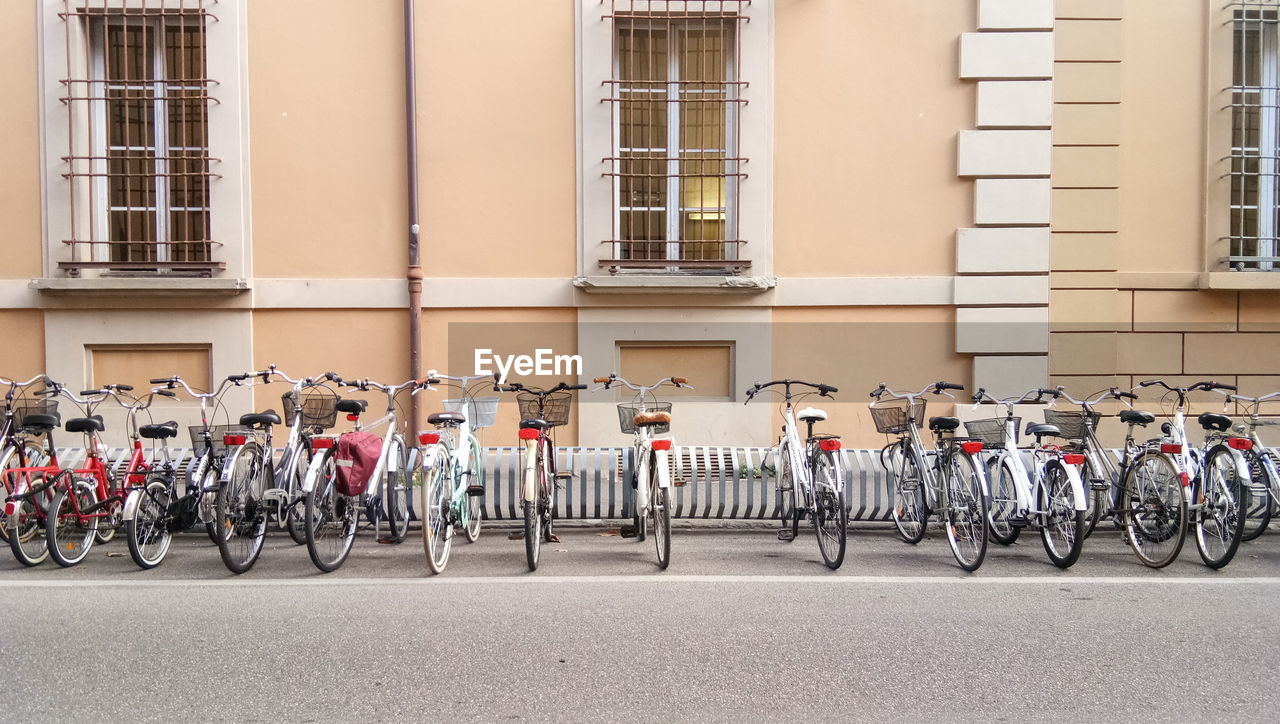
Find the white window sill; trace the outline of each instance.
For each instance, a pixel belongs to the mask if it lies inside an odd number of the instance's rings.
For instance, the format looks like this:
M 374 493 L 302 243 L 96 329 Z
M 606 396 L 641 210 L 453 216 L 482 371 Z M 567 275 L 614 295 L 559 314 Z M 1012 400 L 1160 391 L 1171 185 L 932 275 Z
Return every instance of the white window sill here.
M 221 296 L 238 295 L 251 289 L 248 280 L 238 278 L 144 277 L 107 277 L 89 278 L 45 277 L 32 280 L 29 285 L 31 289 L 51 295 L 115 295 L 152 294 L 170 296 L 216 295 Z
M 777 286 L 777 279 L 773 277 L 749 276 L 731 276 L 655 274 L 621 274 L 613 276 L 582 276 L 574 278 L 573 285 L 587 293 L 632 293 L 677 291 L 691 293 L 743 293 L 748 294 L 763 293 Z

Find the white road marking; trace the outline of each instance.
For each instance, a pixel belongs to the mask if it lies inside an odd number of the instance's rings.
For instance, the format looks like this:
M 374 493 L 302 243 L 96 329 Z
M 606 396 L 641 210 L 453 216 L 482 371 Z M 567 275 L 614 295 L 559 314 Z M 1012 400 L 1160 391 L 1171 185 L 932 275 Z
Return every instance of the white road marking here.
M 656 585 L 666 584 L 879 585 L 959 585 L 974 586 L 1005 585 L 1156 585 L 1267 586 L 1280 585 L 1280 577 L 1169 577 L 1117 576 L 1095 577 L 1051 576 L 1008 576 L 978 577 L 952 576 L 796 576 L 774 575 L 701 575 L 567 576 L 516 575 L 512 576 L 464 576 L 420 578 L 337 578 L 320 576 L 296 579 L 255 579 L 251 578 L 133 580 L 107 579 L 67 580 L 46 579 L 24 580 L 18 579 L 0 580 L 0 589 L 43 588 L 147 587 L 156 588 L 229 587 L 322 587 L 457 586 L 625 584 Z

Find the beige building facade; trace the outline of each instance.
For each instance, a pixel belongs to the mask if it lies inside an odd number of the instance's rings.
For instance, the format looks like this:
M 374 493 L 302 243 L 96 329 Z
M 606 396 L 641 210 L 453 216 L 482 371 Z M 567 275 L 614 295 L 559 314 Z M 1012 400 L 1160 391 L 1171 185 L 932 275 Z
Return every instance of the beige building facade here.
M 777 435 L 773 406 L 741 403 L 751 382 L 789 376 L 840 386 L 829 424 L 855 447 L 880 444 L 863 402 L 876 382 L 907 390 L 942 378 L 1007 394 L 1058 383 L 1077 395 L 1145 380 L 1213 378 L 1257 395 L 1280 389 L 1279 185 L 1276 3 L 1191 0 L 929 0 L 913 3 L 810 0 L 414 0 L 422 368 L 472 375 L 478 348 L 504 355 L 546 350 L 582 357 L 582 380 L 614 372 L 640 379 L 683 373 L 698 388 L 680 398 L 674 433 L 682 443 L 764 445 Z M 5 264 L 0 267 L 0 376 L 25 377 L 43 371 L 76 387 L 173 373 L 204 383 L 273 362 L 295 376 L 326 371 L 398 382 L 410 374 L 405 16 L 400 0 L 15 0 L 1 4 L 0 213 Z M 584 395 L 560 442 L 602 446 L 620 442 L 612 396 Z M 505 405 L 489 444 L 514 438 L 515 406 Z M 277 406 L 273 386 L 235 405 Z

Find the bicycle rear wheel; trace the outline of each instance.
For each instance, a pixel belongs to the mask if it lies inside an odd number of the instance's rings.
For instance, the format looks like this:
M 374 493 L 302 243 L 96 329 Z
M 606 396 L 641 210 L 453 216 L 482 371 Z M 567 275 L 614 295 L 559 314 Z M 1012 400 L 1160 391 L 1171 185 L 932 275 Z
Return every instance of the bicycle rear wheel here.
M 301 495 L 304 480 L 310 465 L 310 455 L 306 447 L 301 447 L 293 465 L 291 473 L 286 479 L 290 481 L 287 491 L 286 509 L 284 511 L 284 523 L 293 542 L 298 545 L 303 545 L 307 543 L 307 532 L 305 528 L 305 496 Z
M 63 479 L 58 485 L 45 519 L 47 540 L 50 554 L 56 563 L 64 567 L 75 566 L 85 559 L 94 544 L 100 519 L 92 513 L 86 514 L 81 513 L 97 504 L 99 499 L 93 481 L 87 481 L 83 484 L 77 484 L 71 476 L 64 474 Z
M 137 506 L 133 516 L 126 523 L 126 538 L 131 557 L 141 569 L 152 569 L 162 562 L 171 544 L 172 534 L 167 523 L 166 517 L 173 502 L 168 480 L 161 475 L 150 479 L 142 489 L 132 491 L 131 496 L 138 496 Z
M 394 542 L 403 542 L 407 536 L 409 523 L 408 500 L 410 482 L 406 473 L 406 461 L 402 442 L 396 437 L 392 441 L 388 451 L 387 466 L 383 480 L 382 488 L 391 537 Z
M 1045 517 L 1041 522 L 1040 530 L 1043 544 L 1047 554 L 1055 566 L 1064 569 L 1073 565 L 1078 559 L 1082 549 L 1083 538 L 1082 533 L 1086 511 L 1076 509 L 1076 497 L 1063 464 L 1055 459 L 1048 463 L 1045 473 L 1046 478 L 1038 493 L 1037 507 L 1044 512 Z
M 52 495 L 52 486 L 26 496 L 16 504 L 17 509 L 6 521 L 9 533 L 9 544 L 16 559 L 25 566 L 30 567 L 40 565 L 49 555 L 45 530 L 46 515 Z M 15 488 L 30 490 L 43 487 L 47 479 L 43 473 L 32 477 L 28 485 L 18 484 Z
M 650 507 L 649 516 L 653 523 L 654 538 L 659 568 L 665 570 L 669 567 L 671 551 L 670 510 L 668 503 L 668 489 L 658 486 L 658 475 L 655 468 L 651 464 L 648 484 L 650 492 Z
M 1091 456 L 1087 456 L 1085 466 L 1082 471 L 1087 503 L 1084 519 L 1084 526 L 1081 538 L 1086 539 L 1090 536 L 1109 505 L 1108 495 L 1106 491 L 1093 490 L 1092 485 L 1097 482 L 1106 482 L 1108 477 L 1106 472 L 1095 469 Z
M 1273 487 L 1266 467 L 1262 464 L 1262 460 L 1255 451 L 1250 450 L 1243 453 L 1249 465 L 1251 483 L 1246 492 L 1246 512 L 1241 541 L 1251 541 L 1260 536 L 1268 527 L 1272 517 L 1272 498 L 1271 491 Z
M 929 515 L 924 497 L 924 481 L 905 439 L 890 448 L 887 452 L 890 456 L 894 486 L 894 506 L 892 512 L 892 519 L 903 540 L 913 545 L 918 543 L 924 538 L 928 524 Z
M 304 528 L 308 553 L 314 565 L 323 572 L 332 572 L 341 566 L 351 550 L 358 522 L 359 500 L 339 493 L 336 484 L 336 466 L 333 447 L 324 451 L 324 457 L 319 465 L 319 474 L 306 498 L 304 518 Z
M 423 542 L 429 568 L 434 575 L 444 571 L 449 559 L 453 535 L 453 525 L 451 521 L 451 481 L 447 475 L 445 469 L 448 463 L 447 449 L 441 446 L 432 458 L 435 462 L 425 472 L 423 502 L 421 506 Z
M 965 571 L 973 571 L 980 567 L 985 557 L 989 528 L 988 507 L 976 461 L 970 454 L 953 451 L 947 464 L 949 469 L 944 472 L 947 495 L 946 508 L 944 514 L 948 541 L 957 562 Z
M 0 454 L 0 497 L 6 497 L 13 492 L 13 488 L 17 483 L 20 475 L 12 471 L 25 467 L 32 467 L 43 463 L 38 461 L 43 455 L 43 449 L 30 440 L 23 440 L 23 450 L 13 446 L 6 446 Z M 9 539 L 9 527 L 8 520 L 0 508 L 0 539 L 7 543 Z
M 819 452 L 812 466 L 814 496 L 813 519 L 820 552 L 827 567 L 836 571 L 842 564 L 846 553 L 848 525 L 848 511 L 846 507 L 839 465 L 832 452 Z
M 246 572 L 254 565 L 263 548 L 267 519 L 267 510 L 262 501 L 265 486 L 263 478 L 264 468 L 263 449 L 255 443 L 250 443 L 237 450 L 225 464 L 230 467 L 219 486 L 215 506 L 217 525 L 222 534 L 217 539 L 220 556 L 228 569 L 237 574 Z
M 469 474 L 465 482 L 469 488 L 477 486 L 482 489 L 487 489 L 483 453 L 477 440 L 473 437 L 469 440 L 468 469 Z M 483 497 L 479 495 L 467 495 L 468 522 L 464 529 L 464 535 L 469 543 L 473 543 L 479 538 L 481 530 L 483 513 Z
M 990 457 L 987 465 L 991 494 L 988 517 L 990 537 L 1002 545 L 1012 545 L 1020 535 L 1021 527 L 1012 525 L 1010 518 L 1018 511 L 1014 471 L 1001 454 Z
M 1177 469 L 1164 455 L 1146 451 L 1136 460 L 1123 481 L 1118 506 L 1128 542 L 1141 562 L 1153 568 L 1163 568 L 1176 559 L 1184 543 L 1187 525 L 1187 507 Z
M 1244 529 L 1245 517 L 1242 513 L 1241 502 L 1248 494 L 1246 485 L 1237 471 L 1230 449 L 1220 445 L 1210 450 L 1195 489 L 1199 505 L 1193 520 L 1198 551 L 1205 565 L 1215 569 L 1222 568 L 1232 560 L 1239 546 Z

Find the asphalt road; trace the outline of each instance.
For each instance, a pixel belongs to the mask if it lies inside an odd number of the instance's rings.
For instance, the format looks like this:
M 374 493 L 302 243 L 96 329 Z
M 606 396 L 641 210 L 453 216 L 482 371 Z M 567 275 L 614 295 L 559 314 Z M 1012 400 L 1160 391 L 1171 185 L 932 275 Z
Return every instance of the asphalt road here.
M 957 570 L 943 538 L 935 534 L 909 547 L 885 527 L 858 526 L 843 569 L 827 572 L 809 535 L 785 545 L 764 528 L 677 529 L 671 570 L 657 572 L 650 544 L 616 538 L 601 528 L 562 528 L 562 544 L 545 547 L 539 572 L 525 571 L 522 545 L 493 527 L 471 546 L 460 542 L 443 576 L 429 576 L 416 538 L 400 546 L 377 545 L 366 535 L 342 570 L 322 576 L 286 536 L 274 535 L 255 570 L 238 578 L 226 572 L 207 538 L 182 536 L 159 570 L 137 571 L 120 540 L 95 550 L 82 566 L 64 571 L 51 562 L 30 571 L 0 554 L 0 603 L 9 616 L 0 639 L 7 666 L 0 715 L 4 721 L 157 720 L 231 721 L 664 720 L 1094 721 L 1276 721 L 1280 704 L 1277 605 L 1280 599 L 1280 533 L 1247 544 L 1229 568 L 1215 573 L 1200 564 L 1192 542 L 1175 565 L 1159 571 L 1142 568 L 1112 530 L 1094 534 L 1077 566 L 1065 573 L 1050 566 L 1035 536 L 1010 548 L 993 548 L 977 575 Z

